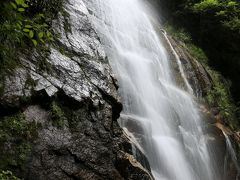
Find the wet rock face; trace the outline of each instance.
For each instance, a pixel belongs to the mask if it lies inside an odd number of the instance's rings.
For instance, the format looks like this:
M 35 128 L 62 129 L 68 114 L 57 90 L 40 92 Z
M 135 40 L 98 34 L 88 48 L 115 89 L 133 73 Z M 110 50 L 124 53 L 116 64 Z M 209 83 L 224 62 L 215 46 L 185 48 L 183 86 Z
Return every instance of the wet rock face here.
M 186 75 L 186 77 L 192 88 L 195 95 L 200 98 L 201 97 L 206 95 L 209 90 L 211 90 L 212 86 L 212 81 L 210 77 L 204 67 L 193 57 L 189 54 L 187 49 L 183 43 L 169 36 L 168 35 L 169 40 L 171 43 L 171 44 L 178 55 L 184 69 L 184 71 Z
M 14 104 L 22 96 L 31 96 L 30 92 L 24 86 L 29 86 L 28 82 L 30 78 L 32 80 L 37 84 L 34 88 L 35 91 L 45 90 L 49 96 L 53 96 L 59 89 L 63 90 L 65 94 L 79 101 L 87 98 L 91 98 L 98 105 L 102 93 L 99 93 L 98 88 L 102 89 L 102 91 L 117 99 L 116 89 L 113 85 L 110 69 L 104 50 L 95 31 L 88 20 L 88 12 L 83 3 L 82 4 L 77 1 L 73 0 L 66 4 L 63 12 L 68 15 L 63 16 L 60 12 L 58 20 L 53 21 L 55 33 L 61 36 L 56 44 L 50 48 L 47 52 L 34 52 L 29 58 L 29 54 L 20 58 L 24 68 L 17 69 L 14 75 L 6 79 L 5 84 L 5 90 L 1 99 L 5 105 L 6 104 L 13 103 L 12 97 L 15 97 Z M 41 60 L 42 65 L 38 66 Z M 44 66 L 44 70 L 41 66 Z
M 76 127 L 71 126 L 70 122 L 74 119 L 68 119 L 61 128 L 53 126 L 49 120 L 49 114 L 38 106 L 29 106 L 25 111 L 27 120 L 31 122 L 36 115 L 42 117 L 41 122 L 43 127 L 39 132 L 39 136 L 35 143 L 32 154 L 32 157 L 28 167 L 27 179 L 92 179 L 139 179 L 141 176 L 148 180 L 151 177 L 147 171 L 140 163 L 136 161 L 127 147 L 131 146 L 128 140 L 121 131 L 116 121 L 112 122 L 110 115 L 111 115 L 111 106 L 107 104 L 101 107 L 101 108 L 93 110 L 89 107 L 82 108 L 74 110 L 74 114 L 78 114 L 74 120 L 77 121 Z M 74 115 L 70 113 L 69 115 Z
M 24 53 L 20 57 L 21 65 L 10 76 L 5 79 L 3 92 L 0 97 L 1 116 L 5 116 L 16 111 L 21 112 L 24 116 L 27 122 L 37 124 L 37 137 L 31 140 L 32 145 L 31 152 L 28 156 L 26 163 L 26 168 L 23 175 L 22 170 L 14 171 L 21 177 L 28 179 L 40 180 L 49 179 L 49 180 L 62 179 L 153 179 L 149 173 L 132 155 L 133 153 L 131 149 L 132 145 L 128 138 L 124 135 L 116 120 L 119 116 L 122 108 L 117 92 L 117 86 L 109 65 L 103 48 L 97 34 L 89 20 L 89 13 L 82 0 L 69 0 L 64 5 L 63 12 L 60 12 L 57 19 L 53 21 L 53 26 L 56 34 L 59 34 L 59 39 L 46 51 L 37 51 Z M 138 154 L 142 154 L 140 150 Z
M 187 80 L 191 87 L 193 91 L 193 93 L 197 98 L 201 98 L 207 94 L 207 92 L 211 90 L 213 86 L 213 83 L 211 78 L 206 70 L 203 65 L 196 60 L 189 52 L 185 44 L 169 35 L 166 34 L 166 36 L 174 50 L 178 56 L 183 68 L 183 70 L 187 79 Z M 163 35 L 161 34 L 161 38 L 165 44 L 166 49 L 169 53 L 170 61 L 172 68 L 174 77 L 177 84 L 184 89 L 187 89 L 184 80 L 181 75 L 180 72 L 179 66 L 176 60 L 174 53 L 166 39 L 162 37 Z

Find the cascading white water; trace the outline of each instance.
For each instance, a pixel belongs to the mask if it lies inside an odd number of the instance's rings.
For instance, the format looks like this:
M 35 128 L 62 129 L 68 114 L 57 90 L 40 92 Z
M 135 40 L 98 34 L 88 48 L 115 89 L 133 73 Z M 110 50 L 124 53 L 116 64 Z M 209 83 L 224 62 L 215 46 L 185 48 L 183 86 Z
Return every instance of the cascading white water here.
M 164 30 L 163 32 L 164 36 L 167 41 L 167 42 L 169 45 L 172 51 L 174 56 L 175 56 L 177 63 L 178 64 L 180 73 L 187 88 L 187 91 L 192 94 L 193 94 L 193 88 L 192 90 L 191 86 L 188 81 L 185 74 L 181 63 L 180 58 L 175 50 L 172 45 L 168 37 L 166 32 Z
M 222 131 L 226 140 L 227 151 L 228 149 L 227 153 L 229 153 L 232 159 L 233 163 L 234 163 L 236 168 L 238 172 L 236 180 L 237 178 L 238 180 L 240 169 L 238 162 L 237 156 L 235 152 L 234 148 L 231 142 L 230 138 L 224 131 L 224 130 Z M 224 170 L 226 171 L 225 168 Z M 225 175 L 225 172 L 224 173 Z
M 107 51 L 110 62 L 120 84 L 120 91 L 124 107 L 120 124 L 124 127 L 131 129 L 131 132 L 136 134 L 136 139 L 139 139 L 139 143 L 142 147 L 149 161 L 155 179 L 160 180 L 217 180 L 221 179 L 213 166 L 208 151 L 206 141 L 202 133 L 200 116 L 190 95 L 186 91 L 179 89 L 173 79 L 169 61 L 168 54 L 153 27 L 148 16 L 143 7 L 140 0 L 86 0 L 86 3 L 91 3 L 93 15 L 92 17 Z M 135 123 L 136 129 L 129 127 L 129 121 Z

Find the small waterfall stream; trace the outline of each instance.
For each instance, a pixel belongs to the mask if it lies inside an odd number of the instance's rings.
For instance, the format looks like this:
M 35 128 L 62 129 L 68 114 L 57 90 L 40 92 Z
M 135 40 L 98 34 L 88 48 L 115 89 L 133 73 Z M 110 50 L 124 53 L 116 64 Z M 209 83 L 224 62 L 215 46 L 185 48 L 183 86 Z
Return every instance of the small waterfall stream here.
M 177 53 L 173 47 L 169 39 L 168 38 L 167 33 L 163 30 L 162 29 L 163 33 L 163 34 L 166 40 L 172 51 L 172 52 L 176 59 L 179 69 L 180 73 L 187 88 L 187 91 L 191 94 L 193 94 L 193 88 L 192 90 L 191 86 L 188 81 L 183 69 L 180 59 Z
M 227 133 L 224 132 L 224 130 L 222 131 L 226 140 L 227 152 L 227 154 L 228 152 L 238 172 L 236 180 L 237 178 L 238 180 L 240 173 L 239 175 L 240 169 L 238 162 L 237 156 L 231 141 L 229 135 L 228 137 Z M 227 171 L 225 169 L 224 169 L 224 171 Z M 227 164 L 227 162 L 224 163 Z M 224 172 L 225 175 L 226 172 L 225 172 Z
M 174 81 L 170 66 L 168 53 L 153 27 L 147 13 L 144 9 L 141 0 L 89 0 L 85 2 L 91 5 L 92 18 L 107 52 L 110 62 L 120 84 L 120 90 L 124 108 L 120 121 L 121 126 L 125 127 L 133 134 L 145 153 L 149 161 L 155 179 L 160 180 L 220 180 L 219 174 L 216 167 L 213 166 L 214 159 L 211 159 L 208 150 L 207 141 L 202 131 L 202 123 L 201 118 L 191 95 L 178 87 Z M 186 84 L 189 90 L 191 88 L 189 84 Z M 185 77 L 182 70 L 183 77 Z

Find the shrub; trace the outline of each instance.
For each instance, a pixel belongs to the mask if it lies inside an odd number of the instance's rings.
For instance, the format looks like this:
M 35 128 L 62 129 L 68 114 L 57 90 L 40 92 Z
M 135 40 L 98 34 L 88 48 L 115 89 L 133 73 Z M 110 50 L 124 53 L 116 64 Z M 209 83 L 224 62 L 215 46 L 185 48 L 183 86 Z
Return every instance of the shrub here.
M 0 180 L 20 180 L 20 179 L 14 176 L 12 172 L 7 170 L 8 171 L 4 171 L 0 172 Z
M 236 112 L 237 108 L 236 107 L 233 103 L 231 97 L 230 91 L 228 87 L 229 87 L 229 83 L 225 80 L 223 78 L 219 73 L 208 68 L 208 73 L 210 74 L 213 81 L 213 88 L 207 94 L 206 98 L 207 102 L 210 106 L 217 107 L 219 108 L 220 112 L 220 113 L 230 124 L 233 128 L 237 127 L 237 125 L 239 125 L 236 121 Z
M 0 74 L 1 74 L 9 69 L 10 70 L 14 68 L 19 63 L 17 58 L 17 54 L 25 49 L 31 49 L 39 45 L 41 46 L 45 46 L 53 41 L 53 34 L 51 30 L 51 20 L 52 16 L 50 16 L 51 13 L 43 11 L 45 8 L 36 10 L 36 5 L 41 1 L 19 0 L 13 1 L 6 1 L 1 5 L 0 10 L 0 42 L 1 40 L 0 49 Z

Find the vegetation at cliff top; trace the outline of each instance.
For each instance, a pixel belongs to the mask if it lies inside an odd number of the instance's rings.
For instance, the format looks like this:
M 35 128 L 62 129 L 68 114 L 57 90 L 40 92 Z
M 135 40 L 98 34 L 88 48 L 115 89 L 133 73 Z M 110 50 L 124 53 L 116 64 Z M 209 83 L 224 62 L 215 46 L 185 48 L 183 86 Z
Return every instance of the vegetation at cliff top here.
M 53 0 L 48 2 L 44 1 L 34 0 L 9 0 L 1 2 L 0 11 L 0 42 L 1 40 L 0 49 L 0 74 L 10 71 L 19 64 L 18 54 L 22 51 L 28 49 L 32 49 L 41 46 L 45 46 L 51 42 L 54 38 L 51 28 L 51 22 L 56 12 L 62 1 L 57 1 Z

